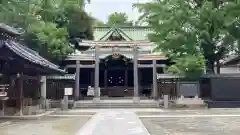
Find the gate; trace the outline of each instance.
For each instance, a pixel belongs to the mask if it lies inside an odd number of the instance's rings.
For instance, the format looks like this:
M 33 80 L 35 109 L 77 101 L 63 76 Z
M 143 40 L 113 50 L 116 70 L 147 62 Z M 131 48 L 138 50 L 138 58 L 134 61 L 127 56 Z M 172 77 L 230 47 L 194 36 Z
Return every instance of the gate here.
M 47 99 L 56 100 L 62 100 L 64 96 L 64 88 L 68 87 L 69 88 L 74 88 L 75 83 L 74 76 L 75 75 L 67 75 L 63 76 L 48 76 L 47 79 Z M 72 100 L 73 99 L 73 95 L 71 96 L 69 96 L 69 100 Z
M 159 98 L 163 98 L 163 95 L 169 95 L 169 100 L 176 100 L 178 97 L 177 89 L 178 85 L 179 79 L 178 77 L 170 76 L 160 76 L 162 77 L 158 77 L 157 87 L 158 87 Z

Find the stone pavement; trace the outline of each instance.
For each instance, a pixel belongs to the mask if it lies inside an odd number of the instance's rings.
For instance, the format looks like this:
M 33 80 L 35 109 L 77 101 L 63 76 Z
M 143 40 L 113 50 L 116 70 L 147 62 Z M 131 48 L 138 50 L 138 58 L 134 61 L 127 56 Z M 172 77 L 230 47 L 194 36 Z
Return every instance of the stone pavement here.
M 150 135 L 149 133 L 138 117 L 134 112 L 134 111 L 127 110 L 121 109 L 123 110 L 107 110 L 99 112 L 95 115 L 93 116 L 91 120 L 89 120 L 81 130 L 80 129 L 76 135 Z

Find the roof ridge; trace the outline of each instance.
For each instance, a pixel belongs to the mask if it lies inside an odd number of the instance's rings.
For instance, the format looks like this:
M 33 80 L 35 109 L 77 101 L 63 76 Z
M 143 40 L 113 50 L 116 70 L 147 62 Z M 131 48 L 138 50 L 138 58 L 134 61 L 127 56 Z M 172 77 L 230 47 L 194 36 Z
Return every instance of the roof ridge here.
M 113 27 L 111 27 L 107 33 L 102 36 L 99 40 L 99 41 L 104 39 L 112 30 L 113 29 L 115 28 Z
M 133 39 L 128 36 L 125 32 L 124 33 L 122 29 L 121 31 L 121 28 L 116 25 L 114 25 L 110 28 L 112 29 L 109 29 L 109 31 L 99 39 L 99 41 L 102 40 L 108 36 L 109 37 L 112 33 L 116 31 L 116 32 L 122 36 L 125 40 L 127 39 L 131 41 L 133 41 Z
M 116 29 L 121 33 L 127 38 L 131 41 L 133 41 L 133 39 L 128 36 L 121 28 Z

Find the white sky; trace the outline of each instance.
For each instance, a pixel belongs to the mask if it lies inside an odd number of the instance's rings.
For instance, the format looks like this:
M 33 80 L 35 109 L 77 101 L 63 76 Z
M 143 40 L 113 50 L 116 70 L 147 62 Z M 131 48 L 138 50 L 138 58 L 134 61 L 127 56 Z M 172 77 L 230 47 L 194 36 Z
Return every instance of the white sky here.
M 107 21 L 107 18 L 111 13 L 116 12 L 123 12 L 127 13 L 128 16 L 130 20 L 135 20 L 138 18 L 139 14 L 136 9 L 134 11 L 131 5 L 138 2 L 141 3 L 149 1 L 150 0 L 91 0 L 91 3 L 86 5 L 86 11 L 92 15 L 94 17 L 105 22 Z

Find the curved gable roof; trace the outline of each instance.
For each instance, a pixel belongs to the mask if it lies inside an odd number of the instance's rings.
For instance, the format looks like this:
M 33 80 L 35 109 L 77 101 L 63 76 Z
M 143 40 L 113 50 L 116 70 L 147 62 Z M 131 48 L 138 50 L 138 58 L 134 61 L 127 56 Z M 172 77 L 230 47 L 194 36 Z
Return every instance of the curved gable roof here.
M 127 38 L 131 39 L 131 40 L 127 40 L 127 41 L 131 41 L 132 40 L 135 41 L 144 40 L 148 40 L 148 39 L 147 35 L 152 32 L 152 31 L 151 27 L 141 26 L 130 26 L 118 27 L 112 26 L 114 27 L 101 26 L 103 27 L 94 27 L 94 40 L 97 41 L 101 39 L 102 38 L 108 34 L 106 33 L 110 33 L 110 31 L 111 31 L 117 28 L 117 29 L 121 34 L 123 37 L 127 37 Z
M 52 63 L 41 56 L 36 52 L 33 50 L 29 48 L 14 41 L 10 40 L 6 40 L 2 42 L 2 45 L 5 46 L 12 51 L 17 55 L 28 61 L 36 64 L 50 69 L 53 70 L 64 73 L 65 71 L 61 69 L 60 68 L 60 67 Z

